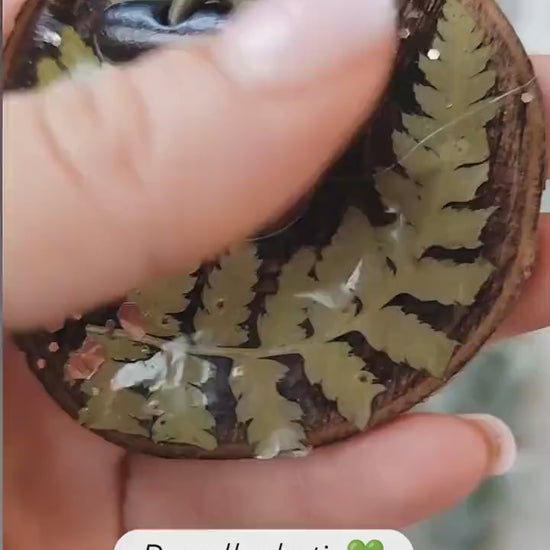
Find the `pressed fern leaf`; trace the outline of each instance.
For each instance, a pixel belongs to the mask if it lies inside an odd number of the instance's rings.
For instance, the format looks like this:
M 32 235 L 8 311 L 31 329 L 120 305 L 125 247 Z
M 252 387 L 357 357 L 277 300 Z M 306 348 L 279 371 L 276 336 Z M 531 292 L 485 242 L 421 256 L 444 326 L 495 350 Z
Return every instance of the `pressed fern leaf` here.
M 237 355 L 234 359 L 230 380 L 231 389 L 237 401 L 236 413 L 238 421 L 247 425 L 247 435 L 249 443 L 254 447 L 255 455 L 259 458 L 272 458 L 284 453 L 294 452 L 304 450 L 305 433 L 300 423 L 302 416 L 302 410 L 298 404 L 288 400 L 279 394 L 277 387 L 278 382 L 286 375 L 287 368 L 274 360 L 251 358 Z
M 494 213 L 494 209 L 469 210 L 469 209 L 458 210 L 454 208 L 445 208 L 423 224 L 424 231 L 417 237 L 417 250 L 420 255 L 431 246 L 437 246 L 452 250 L 462 248 L 473 249 L 477 248 L 482 244 L 480 239 L 482 231 L 490 216 Z
M 479 290 L 494 270 L 493 265 L 486 261 L 479 260 L 471 264 L 458 264 L 449 260 L 440 261 L 429 258 L 424 258 L 417 263 L 400 287 L 402 293 L 411 295 L 422 301 L 436 301 L 444 305 L 452 305 L 456 304 L 465 306 L 472 305 Z
M 179 384 L 182 378 L 185 364 L 188 354 L 188 345 L 186 339 L 182 336 L 171 341 L 163 343 L 159 351 L 145 360 L 126 362 L 118 371 L 110 384 L 113 389 L 129 388 L 142 386 L 152 391 L 165 386 L 173 386 Z
M 424 258 L 425 250 L 435 246 L 451 249 L 479 247 L 481 233 L 493 209 L 472 210 L 449 205 L 472 200 L 480 187 L 488 178 L 489 145 L 485 125 L 496 113 L 494 106 L 485 99 L 495 81 L 495 74 L 486 68 L 491 54 L 489 48 L 481 47 L 481 34 L 476 31 L 475 22 L 461 4 L 455 0 L 449 0 L 444 7 L 444 17 L 438 23 L 438 36 L 432 46 L 441 53 L 438 61 L 422 57 L 419 64 L 429 85 L 415 85 L 416 98 L 426 116 L 407 115 L 402 119 L 407 132 L 395 132 L 393 138 L 394 151 L 404 172 L 388 169 L 376 175 L 376 186 L 387 208 L 397 215 L 394 223 L 377 231 L 379 242 L 392 267 L 391 272 L 379 264 L 380 278 L 386 281 L 378 290 L 364 286 L 360 293 L 364 308 L 353 323 L 375 349 L 385 351 L 394 362 L 406 362 L 415 369 L 426 370 L 436 376 L 442 375 L 458 343 L 418 319 L 415 315 L 404 313 L 400 308 L 388 305 L 397 294 L 408 294 L 422 301 L 435 301 L 447 305 L 470 305 L 493 270 L 493 266 L 482 258 L 468 264 Z
M 394 151 L 400 163 L 417 187 L 393 171 L 387 171 L 378 177 L 378 188 L 384 197 L 387 191 L 388 202 L 394 204 L 418 230 L 420 246 L 425 248 L 436 245 L 451 248 L 479 246 L 479 235 L 492 211 L 485 210 L 458 210 L 446 207 L 450 203 L 465 202 L 474 198 L 479 187 L 488 180 L 489 164 L 489 147 L 485 124 L 496 115 L 496 105 L 484 99 L 495 83 L 495 73 L 487 68 L 491 52 L 488 47 L 480 47 L 481 34 L 476 31 L 475 22 L 460 2 L 449 0 L 443 8 L 444 17 L 438 23 L 438 36 L 432 46 L 440 52 L 440 58 L 434 61 L 422 55 L 418 64 L 431 86 L 415 85 L 415 96 L 426 116 L 404 115 L 403 122 L 408 133 L 396 132 L 393 139 Z
M 350 353 L 349 345 L 344 342 L 334 342 L 321 346 L 316 345 L 304 347 L 302 353 L 304 361 L 304 370 L 309 381 L 314 384 L 320 384 L 324 394 L 329 399 L 335 401 L 340 414 L 359 429 L 366 428 L 371 414 L 373 398 L 385 390 L 385 386 L 374 383 L 374 378 L 372 374 L 364 370 L 364 361 Z
M 45 87 L 52 83 L 60 77 L 64 70 L 56 60 L 48 57 L 44 57 L 37 62 L 36 73 L 37 75 L 38 87 Z
M 257 272 L 259 261 L 255 253 L 255 247 L 251 245 L 244 245 L 219 258 L 220 267 L 212 271 L 202 297 L 204 308 L 195 315 L 194 321 L 198 341 L 211 343 L 220 346 L 224 345 L 229 346 L 243 344 L 248 339 L 247 331 L 240 325 L 246 321 L 250 314 L 247 306 L 254 296 L 252 288 L 257 280 Z
M 59 48 L 60 54 L 59 59 L 54 59 L 50 57 L 43 57 L 37 63 L 36 71 L 37 71 L 38 86 L 43 87 L 52 83 L 68 71 L 71 76 L 82 74 L 89 70 L 99 67 L 100 63 L 91 48 L 86 45 L 75 30 L 75 29 L 69 26 L 63 26 L 60 32 L 61 42 Z
M 105 353 L 105 356 L 115 361 L 129 361 L 143 359 L 151 355 L 150 348 L 144 344 L 127 339 L 113 337 L 108 334 L 103 335 L 95 334 L 89 338 L 98 342 L 102 347 Z
M 298 342 L 306 337 L 306 331 L 299 325 L 307 319 L 307 300 L 301 297 L 311 289 L 315 282 L 310 275 L 315 261 L 315 255 L 313 251 L 306 249 L 302 249 L 283 266 L 278 281 L 277 294 L 266 296 L 265 313 L 258 320 L 258 333 L 263 347 L 268 348 Z
M 91 47 L 87 46 L 72 26 L 64 26 L 61 30 L 60 61 L 63 66 L 69 69 L 73 69 L 84 63 L 82 62 L 98 65 L 99 62 Z
M 456 347 L 457 343 L 441 332 L 422 322 L 414 314 L 405 314 L 399 307 L 391 306 L 384 306 L 377 310 L 368 310 L 363 313 L 357 324 L 358 329 L 362 326 L 362 332 L 371 346 L 380 351 L 384 351 L 395 363 L 405 362 L 416 370 L 424 370 L 435 376 L 441 376 Z
M 157 442 L 187 443 L 211 450 L 217 446 L 216 440 L 211 431 L 215 426 L 215 420 L 206 407 L 207 400 L 200 387 L 211 376 L 212 366 L 208 362 L 189 355 L 187 342 L 183 336 L 164 344 L 162 349 L 147 359 L 124 363 L 112 361 L 90 380 L 83 385 L 83 391 L 91 395 L 86 408 L 81 411 L 81 421 L 96 429 L 117 429 L 126 433 L 137 433 L 145 435 L 145 431 L 137 421 L 156 417 L 152 430 L 152 439 Z M 93 336 L 104 343 L 107 355 L 121 359 L 130 355 L 135 359 L 145 357 L 146 347 L 136 346 L 125 338 L 116 339 L 105 336 Z M 106 415 L 115 414 L 117 424 L 121 424 L 121 428 L 109 427 L 100 407 L 107 407 Z M 149 401 L 128 389 L 141 387 L 151 391 Z
M 189 302 L 185 295 L 193 289 L 196 282 L 195 278 L 188 274 L 180 274 L 155 281 L 128 294 L 127 303 L 135 303 L 143 316 L 143 328 L 149 334 L 162 337 L 177 336 L 180 332 L 180 326 L 178 321 L 170 315 L 182 312 L 187 306 Z
M 263 346 L 268 348 L 274 346 L 298 342 L 306 336 L 304 329 L 300 326 L 306 319 L 310 320 L 315 332 L 313 339 L 317 341 L 324 341 L 341 335 L 346 325 L 357 314 L 354 299 L 357 293 L 357 287 L 370 271 L 369 265 L 380 256 L 374 232 L 364 215 L 355 208 L 349 208 L 345 214 L 340 227 L 329 244 L 322 251 L 321 257 L 317 262 L 313 252 L 306 249 L 299 251 L 282 269 L 277 293 L 266 298 L 266 314 L 260 317 L 258 324 L 259 335 Z M 313 269 L 314 277 L 309 274 Z
M 148 409 L 158 417 L 152 427 L 152 437 L 155 442 L 162 442 L 181 443 L 193 445 L 209 450 L 217 448 L 217 441 L 212 432 L 215 428 L 215 419 L 207 408 L 207 399 L 200 387 L 211 377 L 212 365 L 206 361 L 189 355 L 182 355 L 177 360 L 181 365 L 180 371 L 171 384 L 165 384 L 158 390 L 152 393 L 148 402 Z
M 328 340 L 343 334 L 346 326 L 356 313 L 354 299 L 358 292 L 358 288 L 370 275 L 370 266 L 379 256 L 378 246 L 372 228 L 363 214 L 357 208 L 349 208 L 345 214 L 339 229 L 328 246 L 323 249 L 321 259 L 315 266 L 315 273 L 318 281 L 315 289 L 304 295 L 311 301 L 307 312 L 314 329 L 316 339 Z
M 427 259 L 416 260 L 411 256 L 410 241 L 414 236 L 410 227 L 406 226 L 401 227 L 398 222 L 383 231 L 376 230 L 377 237 L 387 239 L 385 248 L 387 255 L 395 269 L 391 269 L 382 254 L 365 263 L 367 268 L 358 288 L 358 294 L 363 308 L 347 327 L 348 331 L 361 332 L 372 347 L 386 353 L 395 363 L 406 362 L 416 370 L 425 370 L 436 376 L 441 374 L 444 367 L 455 349 L 456 343 L 441 332 L 422 322 L 414 315 L 404 313 L 399 307 L 387 305 L 398 295 L 407 293 L 430 302 L 442 297 L 443 303 L 459 303 L 471 300 L 472 288 L 461 281 L 455 289 L 440 279 L 436 284 L 431 284 L 432 277 L 445 275 L 452 269 L 448 262 L 439 262 Z M 478 287 L 472 293 L 477 293 Z
M 416 228 L 420 244 L 424 247 L 436 245 L 452 248 L 480 246 L 479 236 L 492 210 L 488 209 L 478 210 L 448 208 L 450 202 L 466 202 L 475 197 L 478 188 L 488 180 L 490 151 L 485 124 L 496 115 L 495 106 L 485 108 L 487 101 L 481 101 L 495 84 L 495 73 L 487 68 L 491 53 L 489 48 L 480 48 L 481 34 L 477 32 L 475 22 L 460 2 L 449 0 L 443 8 L 444 17 L 438 23 L 438 37 L 432 46 L 440 51 L 440 60 L 432 60 L 422 55 L 419 64 L 431 86 L 416 85 L 415 95 L 422 109 L 430 118 L 423 116 L 408 116 L 404 118 L 404 124 L 409 134 L 395 133 L 394 138 L 394 149 L 399 162 L 413 181 L 420 185 L 419 198 L 412 203 L 414 212 L 408 219 Z M 419 123 L 427 120 L 437 124 L 440 130 L 433 135 L 424 133 Z M 384 194 L 385 185 L 381 184 L 378 189 Z
M 113 390 L 110 383 L 123 364 L 110 360 L 104 363 L 96 374 L 89 380 L 84 382 L 81 387 L 82 391 L 89 396 L 86 406 L 79 411 L 79 421 L 91 429 L 100 430 L 115 430 L 122 433 L 147 436 L 149 431 L 140 422 L 152 418 L 146 409 L 146 399 L 141 395 L 126 389 Z

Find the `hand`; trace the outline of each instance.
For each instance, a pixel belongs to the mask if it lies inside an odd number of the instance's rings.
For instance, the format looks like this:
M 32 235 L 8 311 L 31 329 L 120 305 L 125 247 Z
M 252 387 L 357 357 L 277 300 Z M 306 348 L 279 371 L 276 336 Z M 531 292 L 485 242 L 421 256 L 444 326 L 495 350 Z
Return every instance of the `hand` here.
M 341 22 L 326 2 L 318 1 L 307 23 L 288 15 L 286 41 L 279 44 L 240 41 L 230 32 L 190 50 L 158 52 L 128 67 L 106 71 L 91 81 L 61 83 L 42 93 L 8 94 L 4 100 L 5 237 L 4 310 L 7 328 L 28 328 L 98 304 L 155 275 L 201 259 L 266 222 L 307 189 L 375 103 L 391 65 L 392 37 L 388 2 L 368 3 L 349 0 L 351 12 L 369 8 L 369 16 Z M 79 427 L 45 395 L 10 342 L 5 348 L 5 541 L 8 549 L 109 550 L 123 531 L 139 527 L 250 527 L 401 527 L 453 504 L 472 491 L 485 476 L 505 468 L 513 451 L 513 441 L 496 439 L 498 423 L 436 415 L 407 415 L 366 435 L 317 451 L 304 460 L 202 462 L 165 460 L 126 453 Z M 542 303 L 550 294 L 550 222 L 545 218 L 541 225 L 541 253 L 533 279 L 504 330 L 508 334 L 549 324 L 550 303 Z M 8 31 L 22 0 L 6 0 L 4 21 Z M 550 60 L 538 59 L 538 69 L 550 99 Z M 312 32 L 311 16 L 330 21 L 321 40 Z M 316 57 L 309 45 L 331 44 Z M 246 36 L 246 19 L 241 20 L 240 36 Z M 262 24 L 257 12 L 252 22 L 256 28 Z M 269 65 L 269 76 L 257 71 Z

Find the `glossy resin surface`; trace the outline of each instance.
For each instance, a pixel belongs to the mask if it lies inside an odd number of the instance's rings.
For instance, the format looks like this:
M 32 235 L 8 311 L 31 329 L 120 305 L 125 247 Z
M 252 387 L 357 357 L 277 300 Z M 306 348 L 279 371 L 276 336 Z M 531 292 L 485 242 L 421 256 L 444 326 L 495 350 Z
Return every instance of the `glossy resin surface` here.
M 202 265 L 130 292 L 117 303 L 69 318 L 58 331 L 16 335 L 31 367 L 53 398 L 82 424 L 110 440 L 136 450 L 171 457 L 213 457 L 302 455 L 315 446 L 336 441 L 389 419 L 426 397 L 452 377 L 491 335 L 520 290 L 534 258 L 534 238 L 544 177 L 545 151 L 542 105 L 531 66 L 508 23 L 491 0 L 401 0 L 399 48 L 393 78 L 375 116 L 366 123 L 348 149 L 321 178 L 304 211 L 303 205 L 268 238 L 253 239 Z M 87 0 L 34 0 L 28 5 L 5 51 L 7 87 L 14 89 L 48 85 L 67 74 L 77 77 L 106 63 L 126 62 L 151 47 L 198 32 L 217 32 L 231 15 L 231 4 L 213 1 L 172 28 L 165 21 L 167 2 L 127 2 L 104 13 L 107 3 Z M 132 42 L 121 38 L 120 27 L 134 29 Z

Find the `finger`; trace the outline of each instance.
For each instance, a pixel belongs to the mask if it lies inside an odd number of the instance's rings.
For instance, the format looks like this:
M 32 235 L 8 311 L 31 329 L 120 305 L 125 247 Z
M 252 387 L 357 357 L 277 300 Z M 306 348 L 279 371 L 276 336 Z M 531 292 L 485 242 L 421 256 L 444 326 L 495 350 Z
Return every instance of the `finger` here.
M 111 549 L 121 533 L 119 469 L 124 452 L 93 435 L 79 426 L 50 400 L 24 364 L 23 357 L 8 340 L 4 347 L 4 448 L 3 452 L 4 534 L 5 547 L 20 550 L 54 549 L 59 550 L 88 550 Z
M 320 449 L 305 459 L 281 459 L 270 461 L 242 460 L 217 462 L 194 461 L 178 462 L 142 456 L 131 456 L 125 510 L 125 523 L 128 529 L 139 528 L 316 528 L 400 527 L 437 512 L 459 501 L 474 489 L 487 472 L 493 455 L 487 438 L 478 426 L 457 418 L 432 415 L 408 415 L 389 425 L 348 442 Z
M 15 21 L 25 1 L 26 0 L 3 0 L 2 5 L 2 34 L 5 39 L 8 36 L 12 29 Z
M 256 3 L 205 49 L 156 52 L 132 66 L 101 71 L 96 79 L 63 83 L 42 94 L 32 93 L 10 97 L 5 101 L 4 178 L 4 316 L 10 327 L 30 326 L 116 297 L 154 275 L 194 263 L 245 236 L 290 205 L 308 189 L 376 103 L 389 71 L 393 48 L 394 0 L 354 1 L 344 10 L 331 0 L 268 0 Z

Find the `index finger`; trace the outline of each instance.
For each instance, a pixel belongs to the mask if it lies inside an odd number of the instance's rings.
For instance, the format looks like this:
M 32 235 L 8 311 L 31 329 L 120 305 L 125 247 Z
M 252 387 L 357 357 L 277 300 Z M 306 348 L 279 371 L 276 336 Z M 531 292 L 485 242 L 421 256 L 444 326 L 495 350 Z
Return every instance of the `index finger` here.
M 10 93 L 4 99 L 4 323 L 14 330 L 54 323 L 71 314 L 110 302 L 151 278 L 195 265 L 274 220 L 308 191 L 375 106 L 389 75 L 394 48 L 394 9 L 392 0 L 377 0 L 378 11 L 361 0 L 348 0 L 349 12 L 336 9 L 330 0 L 285 0 L 303 8 L 279 10 L 280 0 L 265 1 L 233 17 L 230 25 L 197 47 L 160 49 L 125 66 L 106 67 L 88 79 L 66 79 L 40 92 Z M 256 44 L 257 29 L 278 19 L 285 31 L 275 49 Z M 350 4 L 369 14 L 351 34 L 349 24 L 356 15 Z M 302 16 L 310 3 L 316 2 L 315 18 Z M 320 42 L 330 44 L 328 54 L 315 46 Z

